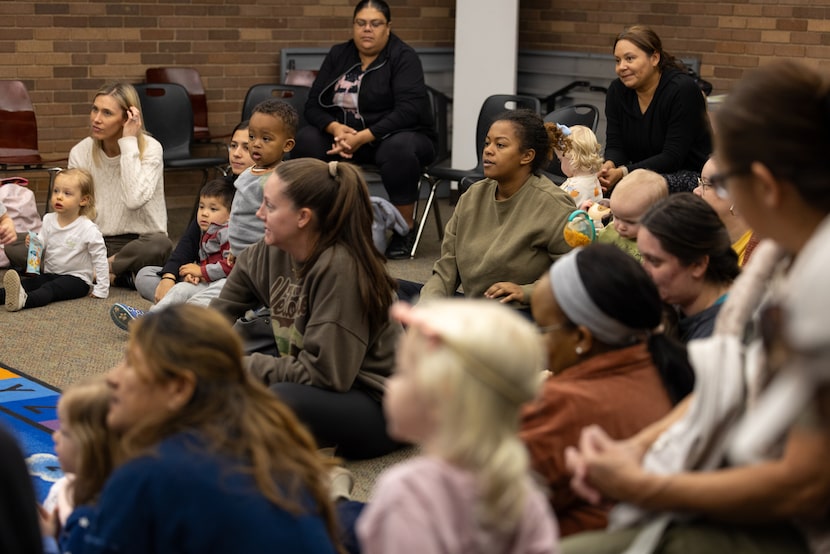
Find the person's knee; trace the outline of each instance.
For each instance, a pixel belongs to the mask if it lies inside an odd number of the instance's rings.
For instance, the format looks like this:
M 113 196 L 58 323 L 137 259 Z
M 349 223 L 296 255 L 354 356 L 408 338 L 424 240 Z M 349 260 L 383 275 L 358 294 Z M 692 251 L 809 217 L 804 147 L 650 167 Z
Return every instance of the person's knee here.
M 430 163 L 434 157 L 434 146 L 427 136 L 414 132 L 400 132 L 392 135 L 383 140 L 377 149 L 376 164 L 381 166 L 385 163 L 414 165 L 418 170 Z
M 155 292 L 161 279 L 158 273 L 162 268 L 159 266 L 145 266 L 137 272 L 134 280 L 136 289 L 143 298 L 151 302 L 155 302 Z
M 17 240 L 4 246 L 4 250 L 11 267 L 19 269 L 25 268 L 28 254 L 28 248 L 25 243 L 26 233 L 18 233 L 18 237 Z
M 296 133 L 295 146 L 291 152 L 291 157 L 295 159 L 305 157 L 310 157 L 320 159 L 327 159 L 326 153 L 331 147 L 332 137 L 326 133 L 312 126 L 307 126 L 302 128 Z

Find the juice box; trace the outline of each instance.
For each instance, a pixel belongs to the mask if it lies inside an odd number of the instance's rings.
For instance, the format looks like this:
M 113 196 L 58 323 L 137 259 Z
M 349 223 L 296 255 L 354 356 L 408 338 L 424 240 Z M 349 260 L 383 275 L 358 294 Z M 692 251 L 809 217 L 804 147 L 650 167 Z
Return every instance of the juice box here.
M 29 274 L 39 275 L 41 272 L 41 266 L 43 246 L 42 242 L 38 238 L 37 233 L 29 230 L 29 245 L 28 249 L 26 273 Z

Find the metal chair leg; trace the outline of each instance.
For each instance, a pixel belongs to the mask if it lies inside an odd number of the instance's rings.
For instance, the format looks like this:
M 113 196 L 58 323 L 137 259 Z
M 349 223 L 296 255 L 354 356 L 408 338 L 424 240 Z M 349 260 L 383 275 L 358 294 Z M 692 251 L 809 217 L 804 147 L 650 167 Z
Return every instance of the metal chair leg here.
M 414 258 L 418 246 L 423 233 L 430 210 L 433 206 L 439 181 L 434 181 L 431 185 L 430 191 L 419 222 L 415 240 L 410 253 L 410 258 Z M 436 217 L 440 220 L 440 214 L 436 211 Z M 443 230 L 438 234 L 443 235 Z

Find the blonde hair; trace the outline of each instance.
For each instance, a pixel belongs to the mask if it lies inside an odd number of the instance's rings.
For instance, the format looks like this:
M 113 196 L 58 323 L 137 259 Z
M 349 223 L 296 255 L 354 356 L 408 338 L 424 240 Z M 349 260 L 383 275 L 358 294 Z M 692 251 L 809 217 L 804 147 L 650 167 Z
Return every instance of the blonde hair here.
M 79 213 L 94 221 L 97 215 L 97 211 L 95 205 L 95 195 L 94 182 L 91 173 L 82 168 L 70 168 L 65 170 L 61 170 L 56 176 L 55 181 L 59 179 L 72 179 L 78 187 L 79 191 L 81 197 L 87 196 L 87 206 L 80 206 Z
M 127 353 L 128 359 L 136 349 L 142 354 L 148 374 L 141 376 L 148 381 L 162 384 L 191 376 L 195 382 L 194 394 L 183 408 L 165 418 L 149 417 L 126 432 L 123 443 L 129 458 L 145 454 L 166 437 L 185 432 L 197 432 L 204 441 L 209 452 L 216 452 L 238 461 L 236 470 L 252 477 L 258 490 L 273 504 L 296 515 L 311 510 L 325 520 L 332 543 L 338 545 L 334 509 L 328 495 L 327 467 L 334 462 L 323 460 L 308 429 L 300 424 L 293 412 L 262 384 L 254 381 L 243 366 L 242 342 L 225 318 L 215 310 L 189 304 L 179 304 L 146 314 L 131 324 Z M 309 493 L 316 505 L 310 508 L 306 498 Z
M 412 310 L 418 312 L 417 321 L 410 324 L 407 338 L 416 387 L 438 408 L 438 425 L 430 440 L 431 451 L 451 463 L 472 472 L 476 477 L 478 490 L 476 516 L 483 526 L 511 533 L 521 517 L 529 485 L 527 451 L 517 435 L 520 406 L 536 396 L 544 361 L 544 351 L 540 335 L 533 325 L 511 309 L 491 301 L 463 299 L 444 299 L 427 302 Z
M 668 188 L 666 179 L 660 174 L 647 169 L 635 169 L 619 181 L 612 191 L 611 196 L 611 201 L 618 200 L 639 200 L 642 204 L 644 213 L 649 207 L 668 196 Z
M 580 125 L 576 125 L 569 128 L 571 133 L 564 138 L 564 143 L 565 149 L 561 152 L 571 160 L 572 167 L 576 170 L 594 173 L 598 172 L 601 168 L 604 161 L 601 152 L 601 147 L 594 132 L 590 128 Z
M 117 435 L 107 427 L 106 421 L 109 408 L 109 390 L 104 378 L 100 377 L 73 385 L 66 389 L 59 400 L 59 408 L 65 416 L 77 449 L 78 458 L 75 469 L 75 479 L 70 483 L 73 505 L 78 506 L 95 502 L 114 467 L 119 449 L 119 440 Z
M 139 109 L 139 116 L 142 128 L 144 129 L 143 113 L 141 109 L 140 101 L 136 89 L 130 84 L 122 82 L 109 82 L 104 85 L 95 93 L 94 98 L 102 95 L 113 97 L 123 112 L 122 116 L 126 119 L 128 109 L 133 106 Z M 100 156 L 103 151 L 103 140 L 94 140 L 95 147 L 92 151 L 93 161 L 97 167 L 100 162 Z M 139 158 L 142 160 L 146 144 L 145 137 L 144 131 L 136 135 L 139 153 Z

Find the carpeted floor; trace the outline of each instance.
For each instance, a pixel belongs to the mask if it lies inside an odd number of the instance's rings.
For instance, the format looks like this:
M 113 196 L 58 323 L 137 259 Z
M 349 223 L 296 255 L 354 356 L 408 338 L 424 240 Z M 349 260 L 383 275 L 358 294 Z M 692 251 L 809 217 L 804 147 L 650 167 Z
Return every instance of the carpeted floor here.
M 109 308 L 116 301 L 147 309 L 151 304 L 143 299 L 134 291 L 113 287 L 107 300 L 88 298 L 56 303 L 40 308 L 10 313 L 0 306 L 0 360 L 42 381 L 60 389 L 85 378 L 101 374 L 116 364 L 122 355 L 127 335 L 112 323 L 109 316 Z M 430 217 L 415 260 L 388 261 L 389 271 L 394 277 L 422 282 L 430 275 L 432 264 L 441 252 L 435 222 Z M 365 500 L 378 473 L 387 466 L 412 455 L 413 449 L 405 449 L 382 458 L 347 464 L 356 476 L 355 499 Z M 184 227 L 191 208 L 169 209 L 169 227 L 171 237 L 178 237 Z M 439 203 L 444 224 L 452 213 L 448 200 L 442 199 Z M 5 271 L 0 269 L 0 280 Z
M 0 423 L 16 437 L 25 455 L 34 479 L 37 498 L 41 501 L 45 498 L 51 486 L 61 475 L 60 466 L 54 451 L 52 434 L 59 426 L 56 410 L 59 391 L 44 383 L 37 381 L 0 361 Z

